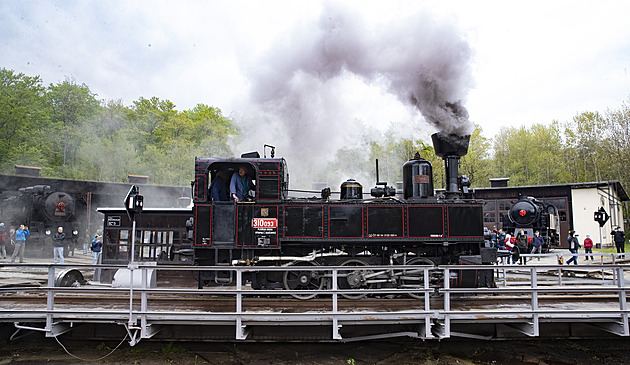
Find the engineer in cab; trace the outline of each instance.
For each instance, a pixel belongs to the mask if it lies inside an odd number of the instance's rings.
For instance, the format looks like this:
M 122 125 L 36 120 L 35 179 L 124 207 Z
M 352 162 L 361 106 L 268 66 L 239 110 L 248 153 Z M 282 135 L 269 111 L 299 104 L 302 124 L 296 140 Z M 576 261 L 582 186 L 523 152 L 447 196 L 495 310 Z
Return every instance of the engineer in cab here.
M 240 166 L 237 173 L 233 173 L 230 184 L 230 194 L 231 200 L 238 202 L 243 201 L 244 197 L 246 197 L 249 191 L 253 189 L 254 185 L 253 186 L 252 179 L 247 175 L 247 171 L 244 166 Z

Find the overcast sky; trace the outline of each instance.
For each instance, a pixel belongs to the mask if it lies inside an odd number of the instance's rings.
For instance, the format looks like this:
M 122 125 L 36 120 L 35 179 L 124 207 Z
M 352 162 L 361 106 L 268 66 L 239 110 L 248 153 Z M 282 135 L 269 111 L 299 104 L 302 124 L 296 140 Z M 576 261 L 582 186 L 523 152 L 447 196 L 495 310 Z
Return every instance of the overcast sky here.
M 271 50 L 288 52 L 317 43 L 311 39 L 301 42 L 317 24 L 327 17 L 331 7 L 319 1 L 46 1 L 0 0 L 0 66 L 30 75 L 40 75 L 45 85 L 62 82 L 68 75 L 87 85 L 102 99 L 122 99 L 127 106 L 139 98 L 156 96 L 174 102 L 179 110 L 189 109 L 200 103 L 218 107 L 228 116 L 240 114 L 253 101 L 260 102 L 272 70 L 305 70 L 304 65 L 287 67 L 282 54 Z M 467 66 L 458 70 L 471 76 L 457 76 L 466 86 L 456 94 L 468 111 L 470 120 L 482 126 L 487 137 L 496 134 L 501 126 L 516 126 L 569 120 L 579 112 L 617 108 L 630 97 L 630 1 L 416 1 L 344 2 L 346 12 L 362 24 L 354 29 L 376 38 L 392 29 L 423 33 L 422 24 L 434 22 L 436 28 L 448 27 L 469 46 L 465 59 Z M 386 126 L 391 122 L 416 123 L 424 118 L 392 92 L 394 87 L 375 76 L 384 70 L 380 67 L 355 63 L 357 71 L 334 74 L 335 84 L 318 91 L 328 93 L 317 106 L 326 109 L 326 100 L 341 99 L 334 108 L 344 107 L 344 117 L 357 118 L 372 126 Z M 396 61 L 397 53 L 389 49 L 385 55 L 367 55 L 368 62 L 379 63 L 379 57 Z M 427 30 L 420 46 L 431 48 L 432 32 Z M 299 50 L 309 56 L 311 50 Z M 413 38 L 409 48 L 418 43 Z M 320 69 L 312 73 L 321 77 Z

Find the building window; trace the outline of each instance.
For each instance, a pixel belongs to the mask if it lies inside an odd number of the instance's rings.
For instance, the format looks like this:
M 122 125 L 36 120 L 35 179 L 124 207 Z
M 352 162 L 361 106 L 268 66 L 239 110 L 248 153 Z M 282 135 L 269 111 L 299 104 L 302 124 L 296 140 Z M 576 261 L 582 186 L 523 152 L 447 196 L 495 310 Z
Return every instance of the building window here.
M 484 222 L 495 222 L 495 213 L 493 212 L 485 212 L 484 215 Z

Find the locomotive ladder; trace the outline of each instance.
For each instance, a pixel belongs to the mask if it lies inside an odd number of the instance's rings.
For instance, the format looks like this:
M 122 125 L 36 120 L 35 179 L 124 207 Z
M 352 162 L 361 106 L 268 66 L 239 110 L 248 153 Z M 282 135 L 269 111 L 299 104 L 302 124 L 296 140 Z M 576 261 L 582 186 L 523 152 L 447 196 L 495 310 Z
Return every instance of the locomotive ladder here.
M 228 267 L 232 265 L 233 253 L 232 249 L 228 248 L 224 249 L 220 248 L 215 248 L 215 266 L 219 266 Z M 214 275 L 214 279 L 215 283 L 220 284 L 231 284 L 234 280 L 234 271 L 228 270 L 223 270 L 221 271 L 217 270 L 213 271 Z

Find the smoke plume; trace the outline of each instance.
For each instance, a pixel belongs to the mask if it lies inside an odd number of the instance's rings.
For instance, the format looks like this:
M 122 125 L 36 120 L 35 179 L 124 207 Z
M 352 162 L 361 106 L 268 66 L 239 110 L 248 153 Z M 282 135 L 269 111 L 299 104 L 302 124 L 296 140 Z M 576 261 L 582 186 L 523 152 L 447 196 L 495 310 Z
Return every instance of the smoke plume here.
M 353 106 L 345 104 L 347 97 L 345 84 L 347 80 L 359 81 L 395 96 L 395 100 L 418 111 L 425 121 L 439 131 L 457 134 L 467 134 L 473 130 L 463 103 L 472 84 L 470 61 L 471 51 L 467 43 L 450 24 L 440 23 L 429 14 L 415 14 L 388 24 L 370 27 L 352 11 L 340 4 L 326 4 L 316 24 L 304 24 L 291 30 L 249 68 L 251 87 L 250 101 L 258 107 L 257 122 L 246 123 L 246 130 L 255 131 L 258 139 L 268 133 L 275 133 L 275 141 L 284 134 L 283 151 L 301 150 L 302 160 L 306 154 L 314 154 L 325 159 L 347 143 L 347 135 L 352 133 L 355 122 Z M 266 120 L 280 123 L 273 127 L 260 120 Z M 409 127 L 409 138 L 417 138 Z

